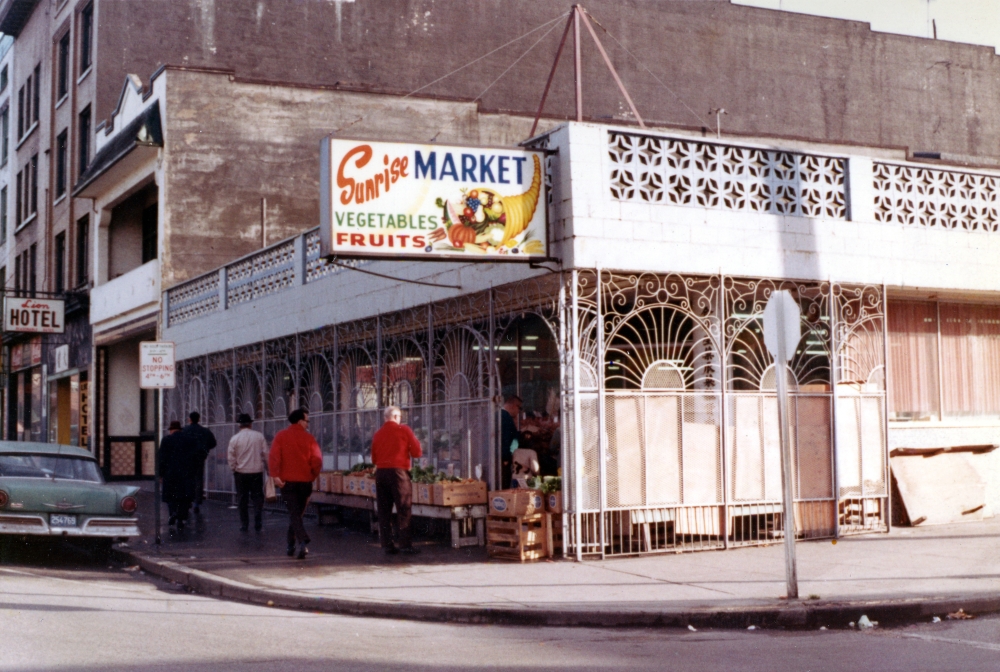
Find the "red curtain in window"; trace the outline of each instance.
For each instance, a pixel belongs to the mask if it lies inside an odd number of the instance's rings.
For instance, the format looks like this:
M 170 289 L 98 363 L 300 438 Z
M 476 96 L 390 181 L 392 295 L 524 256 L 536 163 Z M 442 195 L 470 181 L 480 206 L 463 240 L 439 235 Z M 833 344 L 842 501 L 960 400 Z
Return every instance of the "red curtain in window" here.
M 1000 416 L 1000 306 L 942 303 L 940 307 L 943 392 L 944 416 Z
M 888 318 L 890 373 L 889 387 L 890 399 L 890 418 L 895 419 L 920 419 L 938 415 L 937 308 L 935 302 L 901 301 L 888 301 Z

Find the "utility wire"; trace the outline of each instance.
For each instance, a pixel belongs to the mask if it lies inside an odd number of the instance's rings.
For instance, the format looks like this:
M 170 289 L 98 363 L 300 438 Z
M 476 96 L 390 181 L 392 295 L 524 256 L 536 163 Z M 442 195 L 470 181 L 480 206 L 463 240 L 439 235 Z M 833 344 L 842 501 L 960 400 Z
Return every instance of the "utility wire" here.
M 554 30 L 560 25 L 555 22 L 549 29 L 512 63 L 479 94 L 472 102 L 478 101 L 529 53 Z M 431 141 L 436 141 L 437 137 L 456 119 L 461 115 L 459 114 L 450 119 L 431 139 Z
M 668 86 L 658 77 L 637 57 L 629 50 L 605 27 L 591 14 L 588 10 L 584 9 L 593 22 L 599 27 L 629 56 L 643 69 L 647 72 L 667 91 L 704 126 L 711 125 L 707 122 L 696 112 L 674 91 Z
M 402 96 L 402 99 L 408 98 L 461 71 L 529 36 L 545 28 L 553 26 L 563 19 L 568 14 L 564 13 L 542 24 L 475 59 Z M 346 125 L 335 129 L 334 133 L 342 131 L 364 120 L 369 115 L 362 115 Z M 386 107 L 391 103 L 387 103 L 382 108 Z M 484 95 L 486 90 L 480 96 Z
M 345 269 L 357 271 L 378 277 L 399 282 L 409 283 L 435 287 L 455 289 L 462 289 L 461 285 L 454 285 L 437 283 L 403 278 L 380 273 L 356 266 L 345 263 L 334 258 L 328 258 L 326 263 L 338 266 Z

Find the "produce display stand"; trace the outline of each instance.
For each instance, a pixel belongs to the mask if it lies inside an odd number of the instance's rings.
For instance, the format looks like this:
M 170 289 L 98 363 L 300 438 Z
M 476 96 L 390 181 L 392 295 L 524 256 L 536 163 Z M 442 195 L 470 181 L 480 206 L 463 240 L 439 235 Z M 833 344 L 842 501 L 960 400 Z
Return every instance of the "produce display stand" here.
M 450 520 L 451 544 L 452 548 L 477 545 L 481 546 L 485 545 L 485 521 L 487 513 L 486 503 L 454 506 L 442 506 L 413 503 L 412 508 L 412 515 L 417 517 Z M 370 521 L 372 532 L 376 531 L 378 510 L 376 500 L 368 497 L 320 492 L 313 492 L 310 502 L 317 506 L 321 523 L 324 519 L 324 508 L 333 506 L 359 509 L 369 511 L 371 515 Z M 474 521 L 475 535 L 462 536 L 462 521 Z

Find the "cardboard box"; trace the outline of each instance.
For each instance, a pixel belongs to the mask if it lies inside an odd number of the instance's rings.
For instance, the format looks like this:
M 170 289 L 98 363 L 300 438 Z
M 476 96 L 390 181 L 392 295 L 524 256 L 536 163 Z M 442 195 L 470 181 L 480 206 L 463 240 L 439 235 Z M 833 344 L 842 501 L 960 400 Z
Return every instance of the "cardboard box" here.
M 551 513 L 560 514 L 563 512 L 563 508 L 561 492 L 557 491 L 557 492 L 545 495 L 545 501 L 546 510 Z
M 360 483 L 359 488 L 359 494 L 364 497 L 371 499 L 376 499 L 376 491 L 375 480 L 372 475 L 365 475 L 359 478 Z
M 328 492 L 335 494 L 342 494 L 344 490 L 343 480 L 344 482 L 344 474 L 337 472 L 331 472 L 328 484 L 330 488 Z
M 540 490 L 514 489 L 489 492 L 489 514 L 500 516 L 523 516 L 543 512 L 545 506 L 544 497 Z
M 487 498 L 487 490 L 486 483 L 481 481 L 460 483 L 454 482 L 437 483 L 433 485 L 432 504 L 439 506 L 459 506 L 485 503 Z
M 343 494 L 348 495 L 361 496 L 360 488 L 363 484 L 362 480 L 358 475 L 352 474 L 344 475 L 343 486 Z
M 428 505 L 433 504 L 433 484 L 418 483 L 413 486 L 413 503 L 420 504 L 424 504 Z

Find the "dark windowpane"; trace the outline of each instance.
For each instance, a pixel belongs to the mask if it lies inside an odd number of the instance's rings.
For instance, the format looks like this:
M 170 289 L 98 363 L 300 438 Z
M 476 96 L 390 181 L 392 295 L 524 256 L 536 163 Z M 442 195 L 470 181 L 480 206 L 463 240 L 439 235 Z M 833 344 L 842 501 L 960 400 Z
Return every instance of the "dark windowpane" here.
M 22 274 L 22 259 L 20 254 L 15 257 L 15 275 L 14 279 L 15 283 L 15 292 L 19 292 L 21 290 L 22 286 L 21 278 Z
M 67 153 L 68 131 L 64 130 L 57 138 L 56 149 L 56 183 L 55 188 L 56 196 L 59 197 L 65 194 L 67 183 Z
M 54 262 L 54 288 L 56 292 L 63 292 L 65 288 L 64 282 L 65 274 L 66 250 L 66 235 L 64 231 L 55 237 Z
M 23 85 L 19 90 L 18 95 L 18 119 L 17 134 L 18 138 L 22 137 L 24 133 L 24 121 L 25 117 L 24 113 L 25 93 L 25 89 Z
M 89 164 L 89 160 L 91 123 L 91 111 L 89 106 L 81 112 L 79 116 L 79 174 L 82 175 Z
M 8 201 L 8 190 L 6 186 L 0 189 L 0 244 L 6 241 L 7 237 L 8 219 L 7 209 Z
M 9 82 L 8 71 L 8 67 L 4 66 L 2 70 L 0 70 L 0 93 L 6 90 Z
M 31 126 L 32 113 L 31 108 L 33 96 L 32 93 L 32 86 L 33 82 L 31 77 L 29 76 L 24 87 L 25 91 L 24 102 L 25 109 L 24 122 L 24 132 L 27 133 Z
M 37 182 L 38 178 L 38 156 L 37 154 L 32 157 L 30 166 L 31 170 L 31 174 L 30 213 L 33 214 L 37 213 L 38 195 L 38 186 Z
M 29 249 L 29 269 L 28 289 L 33 297 L 37 289 L 37 244 L 32 244 Z
M 92 64 L 93 11 L 93 2 L 81 11 L 80 26 L 81 35 L 80 40 L 80 70 L 81 74 L 87 70 Z
M 158 206 L 154 203 L 144 209 L 142 217 L 142 264 L 157 258 L 158 254 L 157 246 L 158 238 Z
M 89 262 L 89 216 L 84 216 L 77 221 L 77 260 L 76 271 L 77 287 L 86 284 L 89 278 L 88 266 Z
M 9 107 L 6 107 L 0 116 L 0 133 L 2 133 L 2 139 L 0 139 L 0 164 L 6 163 L 9 156 Z
M 58 50 L 58 91 L 57 93 L 59 100 L 68 93 L 69 85 L 69 64 L 70 36 L 68 31 L 59 41 Z
M 35 66 L 33 79 L 34 81 L 34 94 L 32 106 L 32 122 L 37 122 L 39 118 L 40 96 L 40 64 Z
M 22 189 L 23 171 L 17 173 L 16 180 L 16 189 L 15 222 L 18 226 L 22 221 Z

